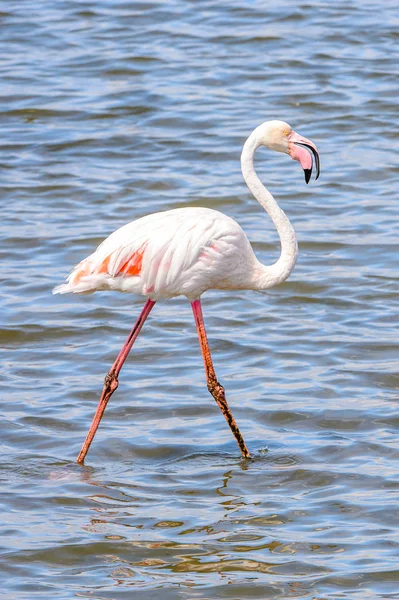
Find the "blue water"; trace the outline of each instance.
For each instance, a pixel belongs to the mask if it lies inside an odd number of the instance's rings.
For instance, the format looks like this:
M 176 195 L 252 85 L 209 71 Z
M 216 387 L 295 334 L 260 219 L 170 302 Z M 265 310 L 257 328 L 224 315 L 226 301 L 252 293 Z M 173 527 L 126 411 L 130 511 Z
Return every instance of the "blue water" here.
M 8 1 L 1 9 L 0 181 L 1 193 L 1 417 L 2 463 L 0 587 L 6 599 L 69 598 L 172 600 L 179 599 L 399 599 L 398 542 L 398 272 L 399 230 L 397 184 L 399 170 L 397 128 L 399 18 L 395 2 L 267 2 L 232 1 L 80 2 L 69 0 L 46 3 Z M 279 256 L 278 238 L 269 219 L 247 190 L 240 173 L 239 158 L 243 142 L 256 125 L 269 118 L 282 118 L 319 146 L 322 171 L 320 179 L 306 187 L 299 165 L 284 156 L 260 149 L 255 163 L 259 174 L 291 219 L 299 239 L 300 259 L 288 282 L 268 292 L 207 292 L 202 301 L 216 371 L 254 460 L 243 461 L 228 427 L 208 392 L 190 305 L 183 299 L 157 303 L 127 363 L 83 468 L 74 463 L 95 410 L 105 376 L 142 307 L 143 299 L 115 293 L 54 297 L 50 290 L 113 229 L 150 212 L 182 206 L 208 206 L 238 219 L 262 261 L 270 264 Z

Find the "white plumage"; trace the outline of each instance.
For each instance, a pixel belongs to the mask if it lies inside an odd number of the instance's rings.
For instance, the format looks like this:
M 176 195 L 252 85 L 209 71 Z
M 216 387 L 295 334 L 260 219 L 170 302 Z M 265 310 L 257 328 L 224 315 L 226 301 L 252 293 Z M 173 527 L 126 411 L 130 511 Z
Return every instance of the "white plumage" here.
M 120 228 L 103 241 L 96 251 L 77 265 L 68 277 L 68 283 L 55 288 L 54 293 L 84 293 L 105 289 L 137 293 L 156 299 L 184 295 L 190 298 L 198 298 L 207 288 L 250 288 L 254 270 L 258 262 L 246 235 L 236 221 L 215 210 L 199 207 L 187 207 L 147 215 Z

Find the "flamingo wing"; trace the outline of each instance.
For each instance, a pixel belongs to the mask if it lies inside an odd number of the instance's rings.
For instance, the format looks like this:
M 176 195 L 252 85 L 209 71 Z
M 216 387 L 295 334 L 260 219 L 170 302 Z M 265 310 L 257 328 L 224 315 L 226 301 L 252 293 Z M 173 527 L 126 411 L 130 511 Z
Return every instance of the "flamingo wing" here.
M 175 296 L 181 294 L 194 297 L 210 287 L 218 287 L 218 281 L 237 267 L 237 260 L 243 253 L 253 255 L 251 247 L 240 226 L 232 219 L 212 209 L 188 207 L 152 214 L 127 224 L 114 232 L 100 244 L 96 251 L 77 265 L 68 277 L 67 283 L 54 289 L 55 293 L 86 293 L 102 289 L 114 289 L 139 293 L 155 298 Z

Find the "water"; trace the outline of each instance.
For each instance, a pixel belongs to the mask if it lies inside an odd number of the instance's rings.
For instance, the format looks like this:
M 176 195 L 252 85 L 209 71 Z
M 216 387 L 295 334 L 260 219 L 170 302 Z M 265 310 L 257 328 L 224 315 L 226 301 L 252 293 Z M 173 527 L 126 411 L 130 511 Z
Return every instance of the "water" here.
M 398 288 L 397 119 L 398 12 L 394 1 L 282 2 L 208 1 L 98 2 L 57 1 L 52 3 L 10 0 L 1 7 L 1 260 L 2 488 L 0 582 L 4 598 L 189 599 L 352 599 L 399 598 L 398 541 Z M 188 205 L 213 207 L 239 220 L 263 261 L 270 264 L 278 255 L 277 237 L 269 220 L 249 194 L 240 174 L 239 157 L 244 139 L 256 125 L 269 118 L 282 118 L 319 146 L 322 168 L 321 180 L 306 187 L 298 164 L 262 149 L 257 156 L 257 170 L 291 218 L 299 237 L 300 259 L 288 283 L 267 292 L 207 292 L 202 301 L 216 369 L 254 459 L 241 461 L 236 444 L 206 387 L 190 305 L 182 298 L 156 305 L 122 374 L 84 468 L 74 463 L 95 409 L 104 377 L 143 304 L 140 298 L 108 293 L 78 297 L 52 297 L 51 289 L 114 228 L 150 212 Z

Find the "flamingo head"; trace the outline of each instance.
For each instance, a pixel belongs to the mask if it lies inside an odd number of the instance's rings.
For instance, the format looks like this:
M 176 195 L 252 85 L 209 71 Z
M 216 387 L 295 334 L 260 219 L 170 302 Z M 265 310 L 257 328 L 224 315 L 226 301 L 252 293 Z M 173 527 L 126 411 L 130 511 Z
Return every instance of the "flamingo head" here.
M 314 160 L 316 169 L 316 175 L 315 179 L 318 179 L 320 172 L 320 163 L 319 154 L 316 145 L 308 139 L 296 133 L 286 122 L 275 120 L 263 123 L 259 128 L 259 145 L 263 145 L 273 150 L 285 153 L 290 155 L 292 159 L 297 160 L 301 165 L 304 171 L 306 184 L 310 181 Z

